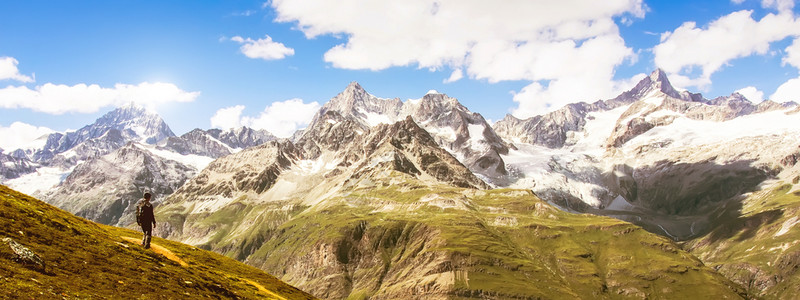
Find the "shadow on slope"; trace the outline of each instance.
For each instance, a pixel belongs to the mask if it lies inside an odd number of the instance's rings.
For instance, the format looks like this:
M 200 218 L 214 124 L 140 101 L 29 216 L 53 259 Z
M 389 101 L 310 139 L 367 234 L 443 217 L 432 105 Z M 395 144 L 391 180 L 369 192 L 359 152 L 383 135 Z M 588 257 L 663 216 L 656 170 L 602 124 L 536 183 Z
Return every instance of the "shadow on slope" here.
M 635 223 L 652 232 L 667 236 L 678 241 L 704 235 L 721 223 L 742 221 L 740 215 L 745 195 L 759 190 L 762 183 L 766 180 L 774 177 L 778 172 L 767 167 L 754 165 L 755 161 L 743 160 L 722 164 L 711 159 L 694 163 L 679 163 L 663 160 L 651 165 L 637 168 L 627 165 L 616 165 L 612 172 L 604 175 L 610 191 L 623 197 L 631 206 L 624 207 L 608 205 L 599 209 L 587 208 L 581 211 L 602 215 L 611 216 Z M 768 222 L 777 216 L 766 215 L 749 217 L 749 222 Z M 725 232 L 719 232 L 719 239 L 729 238 Z

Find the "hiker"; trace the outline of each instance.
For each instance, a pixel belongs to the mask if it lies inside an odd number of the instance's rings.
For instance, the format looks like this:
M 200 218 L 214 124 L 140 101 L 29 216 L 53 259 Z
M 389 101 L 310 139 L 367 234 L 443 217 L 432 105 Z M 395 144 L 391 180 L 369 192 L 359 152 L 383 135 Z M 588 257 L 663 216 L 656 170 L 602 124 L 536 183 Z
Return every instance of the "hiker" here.
M 137 203 L 136 210 L 136 220 L 138 225 L 141 226 L 143 233 L 143 237 L 142 246 L 146 249 L 150 249 L 150 242 L 152 234 L 152 229 L 156 227 L 156 222 L 154 216 L 152 203 L 150 201 L 151 197 L 151 193 L 145 193 L 142 199 Z

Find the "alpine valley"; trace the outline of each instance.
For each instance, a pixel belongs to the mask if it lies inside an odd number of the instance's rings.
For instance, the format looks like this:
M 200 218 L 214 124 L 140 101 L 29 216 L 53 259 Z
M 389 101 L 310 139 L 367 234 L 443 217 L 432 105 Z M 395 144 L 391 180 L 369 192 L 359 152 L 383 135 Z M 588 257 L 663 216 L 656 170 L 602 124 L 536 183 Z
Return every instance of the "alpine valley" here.
M 493 124 L 447 95 L 432 91 L 415 100 L 386 99 L 371 95 L 355 81 L 324 105 L 305 128 L 290 139 L 278 139 L 267 131 L 248 128 L 195 130 L 177 137 L 158 115 L 133 105 L 119 108 L 75 132 L 49 134 L 26 148 L 0 152 L 0 179 L 4 184 L 80 216 L 100 223 L 133 228 L 133 206 L 145 190 L 155 194 L 158 236 L 214 251 L 263 270 L 308 293 L 324 299 L 463 299 L 468 298 L 513 299 L 584 299 L 627 298 L 688 299 L 793 298 L 800 293 L 800 109 L 796 103 L 751 102 L 738 93 L 713 99 L 673 88 L 663 71 L 657 70 L 629 90 L 612 99 L 571 104 L 544 115 L 521 120 L 510 115 Z

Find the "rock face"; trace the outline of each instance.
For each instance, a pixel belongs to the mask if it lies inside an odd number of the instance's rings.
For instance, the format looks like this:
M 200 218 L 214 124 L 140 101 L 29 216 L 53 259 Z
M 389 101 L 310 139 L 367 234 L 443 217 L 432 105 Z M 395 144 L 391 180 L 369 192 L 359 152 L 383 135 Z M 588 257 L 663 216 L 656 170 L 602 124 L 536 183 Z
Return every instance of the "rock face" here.
M 8 155 L 0 152 L 0 182 L 10 179 L 18 178 L 22 175 L 34 172 L 38 165 L 29 161 L 29 160 Z
M 274 135 L 264 130 L 256 130 L 246 127 L 241 127 L 223 131 L 219 129 L 213 129 L 207 130 L 195 129 L 179 137 L 168 137 L 157 144 L 162 148 L 184 155 L 194 154 L 207 157 L 218 158 L 248 148 L 260 145 L 266 142 L 278 139 Z
M 63 133 L 54 133 L 49 136 L 43 149 L 31 149 L 24 152 L 27 158 L 36 162 L 46 162 L 51 160 L 57 155 L 74 149 L 74 154 L 64 155 L 68 158 L 75 156 L 78 161 L 105 154 L 120 147 L 129 141 L 135 141 L 143 143 L 152 144 L 165 138 L 175 136 L 167 125 L 157 114 L 148 112 L 145 108 L 131 104 L 114 110 L 104 115 L 93 123 L 73 132 Z
M 314 128 L 318 122 L 335 120 L 325 116 L 332 112 L 338 113 L 342 118 L 351 120 L 358 124 L 359 131 L 382 124 L 389 124 L 401 121 L 409 116 L 421 127 L 428 131 L 439 145 L 450 152 L 473 172 L 489 179 L 499 179 L 506 174 L 504 163 L 499 155 L 508 153 L 508 146 L 494 131 L 481 115 L 470 111 L 455 99 L 439 93 L 429 93 L 418 99 L 403 102 L 399 99 L 382 99 L 369 94 L 357 83 L 353 82 L 346 89 L 323 106 L 308 127 Z
M 438 145 L 430 134 L 415 123 L 411 116 L 402 121 L 391 125 L 381 124 L 373 128 L 367 133 L 354 140 L 349 145 L 343 152 L 343 158 L 340 165 L 355 165 L 355 176 L 384 167 L 416 177 L 429 178 L 449 185 L 466 188 L 475 188 L 484 189 L 488 187 L 482 180 L 478 178 L 449 153 Z

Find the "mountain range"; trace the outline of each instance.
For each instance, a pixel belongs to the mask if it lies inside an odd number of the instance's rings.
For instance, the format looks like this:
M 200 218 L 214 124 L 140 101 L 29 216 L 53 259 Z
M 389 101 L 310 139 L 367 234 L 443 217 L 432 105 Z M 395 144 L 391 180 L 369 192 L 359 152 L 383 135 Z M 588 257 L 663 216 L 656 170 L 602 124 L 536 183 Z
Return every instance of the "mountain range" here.
M 786 298 L 798 292 L 800 203 L 800 140 L 800 108 L 796 103 L 750 102 L 738 93 L 708 100 L 700 94 L 675 90 L 662 70 L 657 70 L 629 90 L 612 99 L 572 104 L 543 115 L 521 120 L 510 115 L 493 124 L 446 95 L 432 90 L 419 99 L 405 100 L 374 97 L 354 81 L 321 108 L 306 127 L 289 139 L 277 139 L 266 131 L 247 128 L 195 130 L 177 137 L 156 114 L 132 105 L 116 109 L 78 131 L 47 135 L 31 148 L 0 153 L 0 180 L 12 187 L 33 194 L 76 215 L 107 224 L 130 226 L 132 205 L 145 190 L 157 195 L 158 235 L 221 253 L 265 270 L 321 298 L 395 298 L 410 294 L 436 298 L 485 297 L 495 298 L 738 297 Z

